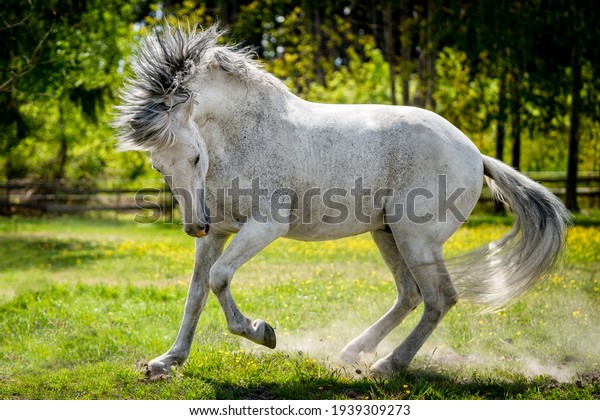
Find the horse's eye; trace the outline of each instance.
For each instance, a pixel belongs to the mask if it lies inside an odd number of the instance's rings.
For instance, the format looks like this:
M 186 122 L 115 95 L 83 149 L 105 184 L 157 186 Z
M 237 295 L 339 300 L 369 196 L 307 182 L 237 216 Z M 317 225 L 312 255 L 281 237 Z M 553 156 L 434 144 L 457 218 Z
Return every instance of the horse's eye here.
M 194 166 L 197 165 L 200 159 L 200 155 L 198 155 L 195 160 L 194 162 Z
M 154 166 L 152 166 L 153 169 L 160 173 L 162 173 L 159 169 Z

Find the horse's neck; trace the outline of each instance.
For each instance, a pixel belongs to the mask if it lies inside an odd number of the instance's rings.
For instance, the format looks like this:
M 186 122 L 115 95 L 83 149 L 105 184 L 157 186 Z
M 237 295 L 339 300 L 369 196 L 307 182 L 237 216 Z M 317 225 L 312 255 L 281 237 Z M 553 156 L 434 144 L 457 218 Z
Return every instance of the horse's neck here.
M 199 95 L 204 104 L 201 104 L 202 111 L 207 120 L 213 120 L 232 129 L 238 128 L 243 129 L 251 125 L 258 119 L 268 119 L 274 121 L 280 118 L 284 118 L 290 98 L 295 96 L 288 91 L 269 85 L 243 81 L 229 77 L 218 77 L 212 87 L 210 95 Z

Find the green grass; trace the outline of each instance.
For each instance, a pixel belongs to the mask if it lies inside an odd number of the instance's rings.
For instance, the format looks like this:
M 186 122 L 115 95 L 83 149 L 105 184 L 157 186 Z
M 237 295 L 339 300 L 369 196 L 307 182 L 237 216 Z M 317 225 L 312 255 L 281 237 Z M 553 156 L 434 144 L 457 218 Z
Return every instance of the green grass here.
M 476 314 L 479 308 L 461 304 L 452 310 L 420 352 L 408 371 L 387 382 L 365 377 L 366 366 L 343 366 L 334 359 L 345 343 L 377 319 L 395 300 L 394 284 L 368 235 L 333 242 L 309 243 L 279 240 L 238 271 L 231 289 L 242 310 L 250 317 L 266 319 L 277 329 L 278 350 L 268 350 L 228 333 L 220 307 L 212 295 L 202 316 L 189 361 L 169 380 L 147 382 L 143 374 L 143 363 L 169 349 L 180 322 L 193 256 L 193 241 L 176 226 L 165 224 L 137 224 L 129 220 L 70 218 L 49 219 L 0 219 L 0 399 L 231 399 L 246 398 L 315 399 L 587 399 L 600 397 L 600 330 L 600 227 L 589 216 L 569 232 L 569 251 L 561 270 L 505 311 L 483 315 Z M 510 219 L 478 216 L 460 230 L 447 245 L 446 255 L 456 255 L 503 235 L 510 227 Z M 382 343 L 381 352 L 389 351 L 402 340 L 419 319 L 418 310 Z

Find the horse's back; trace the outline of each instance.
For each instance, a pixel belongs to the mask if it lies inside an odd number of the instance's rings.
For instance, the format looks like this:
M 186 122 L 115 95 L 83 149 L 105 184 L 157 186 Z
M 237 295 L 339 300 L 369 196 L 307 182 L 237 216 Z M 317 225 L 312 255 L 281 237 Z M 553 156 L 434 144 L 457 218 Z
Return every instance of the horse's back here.
M 311 166 L 308 175 L 313 174 L 319 179 L 333 180 L 343 177 L 361 176 L 365 182 L 376 184 L 380 182 L 402 188 L 422 187 L 423 177 L 445 174 L 450 181 L 464 182 L 464 178 L 477 179 L 477 183 L 481 183 L 483 168 L 481 154 L 468 137 L 441 116 L 420 108 L 401 106 L 371 105 L 341 105 L 319 104 L 306 102 L 295 128 L 303 147 L 297 148 L 303 156 L 296 157 Z
M 471 212 L 481 192 L 483 167 L 481 155 L 473 143 L 459 130 L 446 120 L 434 113 L 419 108 L 375 105 L 333 105 L 306 103 L 299 107 L 300 114 L 291 118 L 297 131 L 295 150 L 299 150 L 299 157 L 290 154 L 288 158 L 299 162 L 301 189 L 318 187 L 322 192 L 336 188 L 340 190 L 335 202 L 349 209 L 348 217 L 336 226 L 294 226 L 289 234 L 299 239 L 318 239 L 323 232 L 326 239 L 360 233 L 382 227 L 393 215 L 395 223 L 406 224 L 407 230 L 423 232 L 430 229 L 435 230 L 441 241 L 445 241 L 458 227 Z M 447 214 L 446 205 L 457 207 L 456 215 Z M 368 216 L 369 223 L 361 223 L 358 211 Z M 322 208 L 312 209 L 313 213 L 321 214 Z M 431 220 L 422 219 L 421 215 L 431 215 Z M 444 201 L 449 195 L 453 201 L 449 203 Z M 452 194 L 457 191 L 461 194 L 453 198 Z

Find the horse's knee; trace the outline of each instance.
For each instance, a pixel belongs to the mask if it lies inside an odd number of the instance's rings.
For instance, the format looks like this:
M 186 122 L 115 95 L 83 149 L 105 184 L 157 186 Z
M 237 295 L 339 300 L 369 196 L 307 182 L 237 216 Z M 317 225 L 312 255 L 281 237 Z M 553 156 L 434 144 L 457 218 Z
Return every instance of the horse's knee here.
M 218 262 L 210 269 L 209 280 L 209 284 L 212 291 L 218 296 L 222 291 L 228 287 L 231 280 L 233 276 L 233 269 L 229 265 L 225 264 L 219 264 Z
M 425 308 L 423 314 L 423 319 L 430 323 L 437 324 L 442 318 L 444 313 L 444 309 L 438 305 L 429 305 L 425 304 Z
M 448 308 L 448 310 L 455 306 L 458 303 L 459 299 L 458 295 L 459 294 L 455 293 L 454 294 L 446 296 L 446 300 L 445 301 Z
M 449 310 L 457 304 L 459 300 L 459 297 L 457 292 L 452 285 L 444 290 L 443 297 L 444 301 L 444 305 L 447 309 L 445 310 Z
M 433 322 L 439 322 L 444 315 L 458 302 L 458 297 L 456 293 L 448 294 L 443 293 L 435 298 L 429 299 L 425 299 L 425 306 L 424 317 L 429 320 Z
M 446 300 L 442 295 L 424 299 L 424 309 L 423 318 L 430 322 L 435 323 L 439 322 L 442 318 L 447 312 L 450 308 Z
M 418 292 L 414 293 L 403 293 L 399 295 L 393 307 L 393 312 L 398 312 L 413 311 L 418 307 L 422 300 L 420 295 Z
M 403 301 L 404 305 L 413 309 L 414 309 L 420 304 L 422 299 L 421 294 L 415 283 L 412 288 L 405 287 L 402 293 L 402 295 L 398 297 Z

